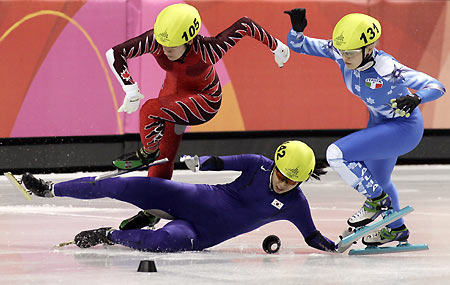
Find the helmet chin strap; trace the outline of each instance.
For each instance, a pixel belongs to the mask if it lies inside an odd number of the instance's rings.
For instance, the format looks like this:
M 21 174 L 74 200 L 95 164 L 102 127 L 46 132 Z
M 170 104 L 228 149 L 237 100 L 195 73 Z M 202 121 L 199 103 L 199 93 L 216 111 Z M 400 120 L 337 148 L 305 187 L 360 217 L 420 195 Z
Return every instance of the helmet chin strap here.
M 371 54 L 364 57 L 365 53 L 366 47 L 362 47 L 362 53 L 363 59 L 360 65 L 356 68 L 355 69 L 359 71 L 363 71 L 368 69 L 374 66 L 375 62 L 373 56 L 374 51 L 372 49 L 372 53 Z
M 191 44 L 185 43 L 187 44 L 184 44 L 186 48 L 184 52 L 180 58 L 175 61 L 177 62 L 184 63 L 184 61 L 187 55 L 191 48 Z
M 274 168 L 273 166 L 271 173 L 270 172 L 269 183 L 269 189 L 272 191 L 274 191 L 273 186 L 272 180 Z
M 271 191 L 276 193 L 273 188 L 273 186 L 272 179 L 275 166 L 272 169 L 272 170 L 269 177 L 269 188 Z M 299 182 L 290 190 L 297 188 L 300 184 L 302 184 L 303 181 Z

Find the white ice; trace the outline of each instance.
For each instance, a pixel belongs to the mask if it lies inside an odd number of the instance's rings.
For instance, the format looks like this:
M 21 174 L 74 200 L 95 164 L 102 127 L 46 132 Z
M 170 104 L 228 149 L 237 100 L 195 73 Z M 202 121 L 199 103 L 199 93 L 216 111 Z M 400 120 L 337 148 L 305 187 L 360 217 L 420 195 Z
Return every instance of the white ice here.
M 232 239 L 202 252 L 168 253 L 149 253 L 136 251 L 119 245 L 105 247 L 100 245 L 89 249 L 81 249 L 73 245 L 55 249 L 56 244 L 71 240 L 79 231 L 106 226 L 118 227 L 121 220 L 137 213 L 138 209 L 131 205 L 110 199 L 82 200 L 67 198 L 46 199 L 33 196 L 33 201 L 26 201 L 21 193 L 11 186 L 4 176 L 0 176 L 0 284 L 127 284 L 284 284 L 450 284 L 450 245 L 448 241 L 450 213 L 450 165 L 422 165 L 418 166 L 397 166 L 392 177 L 399 191 L 402 206 L 411 205 L 416 210 L 406 217 L 406 224 L 411 232 L 409 243 L 427 243 L 430 249 L 426 251 L 365 256 L 323 253 L 307 246 L 301 235 L 293 225 L 285 221 L 273 223 L 247 234 Z M 346 227 L 346 219 L 360 208 L 364 198 L 344 184 L 334 172 L 330 171 L 320 182 L 311 181 L 301 186 L 308 198 L 316 225 L 323 234 L 334 240 Z M 192 183 L 221 183 L 230 181 L 238 174 L 234 172 L 217 172 L 193 173 L 186 171 L 175 171 L 174 180 Z M 283 246 L 277 254 L 268 255 L 261 248 L 262 239 L 271 234 L 279 236 Z M 74 173 L 67 174 L 38 175 L 38 177 L 58 182 L 99 173 Z M 155 260 L 157 273 L 146 273 L 136 272 L 141 260 Z M 353 248 L 363 248 L 360 242 Z M 131 175 L 146 176 L 139 172 Z

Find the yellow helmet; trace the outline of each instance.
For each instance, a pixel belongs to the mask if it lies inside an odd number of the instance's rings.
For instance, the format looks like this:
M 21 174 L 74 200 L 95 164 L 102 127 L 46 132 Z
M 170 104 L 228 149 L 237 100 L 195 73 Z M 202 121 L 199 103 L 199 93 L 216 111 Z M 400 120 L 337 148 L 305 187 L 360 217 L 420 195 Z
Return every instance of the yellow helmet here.
M 201 27 L 201 19 L 199 13 L 195 7 L 187 4 L 173 4 L 163 9 L 157 16 L 154 26 L 154 33 L 156 41 L 160 44 L 167 47 L 173 47 L 182 45 L 188 42 L 197 35 Z
M 349 14 L 340 19 L 333 31 L 332 39 L 334 47 L 340 50 L 355 50 L 371 44 L 377 41 L 381 35 L 381 26 L 378 20 L 368 15 L 357 13 Z
M 285 142 L 276 149 L 274 158 L 275 164 L 277 168 L 283 175 L 289 179 L 294 181 L 299 182 L 307 180 L 313 171 L 315 167 L 315 156 L 313 150 L 306 144 L 300 141 L 294 140 Z

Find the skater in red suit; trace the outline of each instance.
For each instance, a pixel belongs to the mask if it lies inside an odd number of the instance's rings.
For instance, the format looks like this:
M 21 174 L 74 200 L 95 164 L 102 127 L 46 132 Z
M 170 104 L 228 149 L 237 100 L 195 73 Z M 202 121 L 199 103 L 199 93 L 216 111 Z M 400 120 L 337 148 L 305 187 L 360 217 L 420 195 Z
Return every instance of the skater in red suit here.
M 215 37 L 205 37 L 198 34 L 201 26 L 201 20 L 198 11 L 192 6 L 185 4 L 175 4 L 167 7 L 160 12 L 155 22 L 154 28 L 107 51 L 106 56 L 111 69 L 122 86 L 126 94 L 122 106 L 117 111 L 131 113 L 139 110 L 140 102 L 144 97 L 140 92 L 138 85 L 133 79 L 128 69 L 127 60 L 136 57 L 149 53 L 154 56 L 159 66 L 166 71 L 166 76 L 158 98 L 146 100 L 140 111 L 140 134 L 143 147 L 135 152 L 121 156 L 112 163 L 119 169 L 136 168 L 154 161 L 159 157 L 168 157 L 169 163 L 149 168 L 148 176 L 171 179 L 174 165 L 174 160 L 178 150 L 182 135 L 186 126 L 202 124 L 212 119 L 220 108 L 222 93 L 220 82 L 214 66 L 223 56 L 245 36 L 250 36 L 266 45 L 274 53 L 276 62 L 280 68 L 289 59 L 289 50 L 287 46 L 275 38 L 259 25 L 247 17 L 243 17 Z M 140 228 L 145 224 L 136 224 L 132 228 Z M 142 216 L 147 213 L 139 213 L 145 221 L 148 216 Z

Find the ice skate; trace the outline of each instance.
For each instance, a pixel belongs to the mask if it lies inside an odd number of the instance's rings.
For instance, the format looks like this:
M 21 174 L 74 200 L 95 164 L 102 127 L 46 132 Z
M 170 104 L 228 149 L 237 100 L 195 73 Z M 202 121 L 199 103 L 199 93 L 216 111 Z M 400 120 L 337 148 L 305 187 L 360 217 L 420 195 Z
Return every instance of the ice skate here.
M 103 228 L 95 229 L 91 230 L 83 231 L 77 234 L 74 239 L 74 242 L 78 247 L 83 248 L 87 248 L 100 244 L 104 244 L 113 245 L 114 243 L 108 239 L 109 235 L 113 230 L 111 227 L 105 227 Z
M 136 169 L 145 165 L 147 165 L 155 161 L 159 157 L 160 153 L 159 148 L 157 151 L 150 153 L 145 150 L 143 146 L 138 150 L 121 156 L 113 161 L 113 165 L 118 169 L 129 170 Z
M 125 230 L 140 229 L 147 226 L 150 227 L 154 227 L 160 220 L 160 218 L 153 215 L 145 211 L 140 211 L 138 214 L 130 218 L 123 221 L 120 225 L 119 229 L 121 230 Z
M 367 247 L 363 249 L 354 249 L 350 250 L 349 255 L 369 255 L 378 254 L 393 253 L 406 252 L 427 250 L 429 249 L 427 244 L 410 244 L 407 240 L 409 236 L 409 232 L 405 225 L 400 226 L 402 227 L 396 228 L 391 228 L 386 226 L 364 237 L 362 241 Z M 397 245 L 385 246 L 380 246 L 387 243 L 397 241 L 398 243 Z
M 400 227 L 395 229 L 391 229 L 391 228 L 387 226 L 367 236 L 362 239 L 362 243 L 366 245 L 375 246 L 382 245 L 389 242 L 397 241 L 402 242 L 407 241 L 409 235 L 409 231 L 404 224 Z
M 28 190 L 37 196 L 44 197 L 54 197 L 53 190 L 53 183 L 50 181 L 47 182 L 42 179 L 37 178 L 32 175 L 33 174 L 27 172 L 27 173 L 23 174 L 22 178 L 22 182 Z
M 390 209 L 391 203 L 391 199 L 384 191 L 380 196 L 374 199 L 367 199 L 361 209 L 351 217 L 349 218 L 347 222 L 350 226 L 355 227 L 359 227 L 364 226 L 370 223 L 376 219 L 379 215 L 386 211 Z
M 385 213 L 383 218 L 373 222 L 368 225 L 356 228 L 351 228 L 345 231 L 342 236 L 339 242 L 337 247 L 337 251 L 341 253 L 348 249 L 351 245 L 361 238 L 362 238 L 383 228 L 410 213 L 414 210 L 411 206 L 407 206 L 398 211 L 389 210 Z M 353 251 L 352 249 L 349 254 Z

